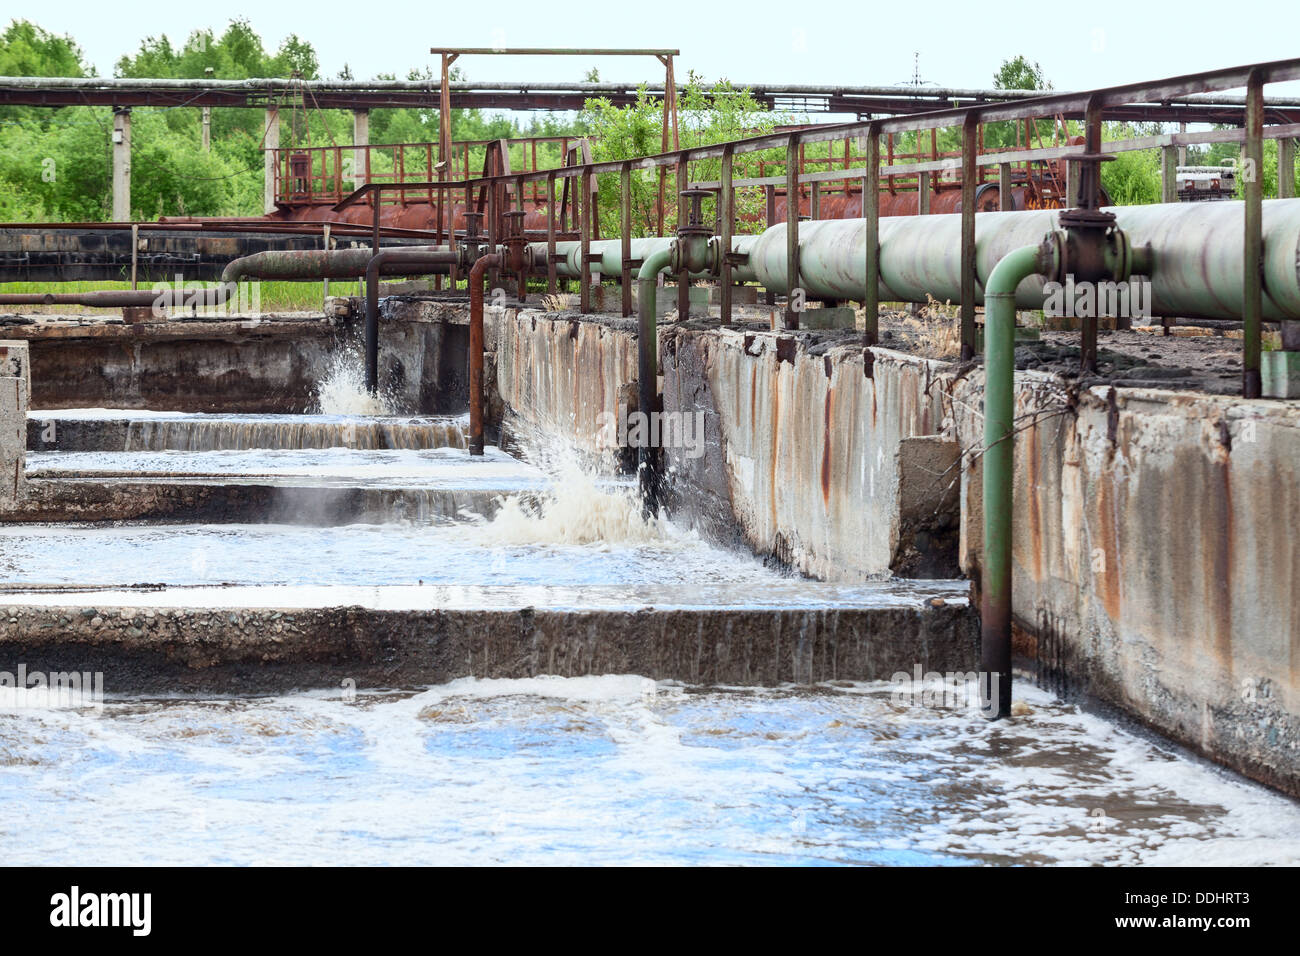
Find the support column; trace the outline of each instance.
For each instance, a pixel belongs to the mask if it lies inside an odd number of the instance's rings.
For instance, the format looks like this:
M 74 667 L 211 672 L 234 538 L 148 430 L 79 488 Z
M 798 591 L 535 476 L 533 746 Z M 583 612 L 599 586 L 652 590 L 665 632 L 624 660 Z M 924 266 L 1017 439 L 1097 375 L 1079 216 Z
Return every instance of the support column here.
M 998 172 L 999 192 L 999 211 L 1010 211 L 1014 209 L 1014 197 L 1012 192 L 1011 163 L 1000 163 Z
M 113 113 L 112 150 L 112 221 L 127 221 L 131 220 L 131 108 L 115 108 Z
M 930 185 L 931 174 L 924 172 L 918 174 L 918 215 L 927 215 L 930 213 L 931 183 Z
M 1076 208 L 1079 204 L 1079 164 L 1073 161 L 1067 161 L 1067 185 L 1066 208 Z
M 1177 191 L 1176 174 L 1178 147 L 1172 145 L 1161 147 L 1161 203 L 1173 203 L 1178 201 Z
M 865 148 L 865 168 L 862 186 L 862 211 L 865 224 L 865 294 L 863 302 L 864 312 L 864 346 L 875 346 L 878 341 L 879 283 L 878 239 L 879 235 L 879 135 L 875 124 L 869 127 Z
M 797 298 L 800 293 L 799 252 L 800 188 L 799 179 L 799 142 L 797 136 L 790 136 L 786 151 L 786 286 L 787 300 L 784 315 L 784 329 L 797 330 L 800 325 L 802 303 Z
M 201 108 L 202 116 L 201 147 L 205 153 L 210 152 L 211 144 L 211 107 L 205 106 Z
M 265 111 L 263 146 L 264 152 L 264 213 L 270 214 L 276 211 L 276 167 L 280 142 L 279 115 L 277 106 L 269 106 Z
M 1296 194 L 1295 159 L 1295 139 L 1291 137 L 1283 137 L 1278 140 L 1278 198 L 1294 198 Z
M 365 109 L 353 110 L 353 145 L 357 147 L 365 147 L 369 145 L 369 110 Z M 366 157 L 368 151 L 364 149 L 354 149 L 353 154 L 353 173 L 354 189 L 364 185 L 368 182 Z
M 979 128 L 978 114 L 967 113 L 962 128 L 962 198 L 960 260 L 961 265 L 960 282 L 961 361 L 971 361 L 976 351 L 976 324 L 975 319 L 976 277 L 976 196 L 979 174 L 977 164 Z
M 1247 83 L 1244 154 L 1247 174 L 1244 185 L 1244 220 L 1243 267 L 1244 277 L 1243 316 L 1242 393 L 1244 398 L 1252 399 L 1261 397 L 1262 307 L 1262 213 L 1263 129 L 1264 108 L 1263 99 L 1263 73 L 1257 68 L 1250 71 Z

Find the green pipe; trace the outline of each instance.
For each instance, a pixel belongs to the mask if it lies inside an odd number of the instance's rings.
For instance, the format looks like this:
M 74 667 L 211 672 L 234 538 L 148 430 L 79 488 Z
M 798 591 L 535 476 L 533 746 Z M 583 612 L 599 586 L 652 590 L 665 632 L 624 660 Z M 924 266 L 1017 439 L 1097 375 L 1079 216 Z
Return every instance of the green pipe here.
M 670 266 L 672 255 L 670 248 L 661 248 L 652 253 L 644 260 L 638 275 L 638 410 L 647 416 L 656 410 L 657 396 L 657 357 L 656 282 L 658 274 Z M 658 513 L 659 489 L 655 454 L 646 441 L 637 448 L 638 471 L 645 512 L 649 517 Z M 642 430 L 639 434 L 648 437 L 649 431 Z
M 983 500 L 984 553 L 980 583 L 982 594 L 981 627 L 981 656 L 982 706 L 988 716 L 1005 717 L 1011 713 L 1011 559 L 1013 488 L 1014 366 L 1015 292 L 1021 281 L 1040 271 L 1039 246 L 1027 245 L 1010 252 L 995 265 L 985 286 L 985 375 L 984 398 Z

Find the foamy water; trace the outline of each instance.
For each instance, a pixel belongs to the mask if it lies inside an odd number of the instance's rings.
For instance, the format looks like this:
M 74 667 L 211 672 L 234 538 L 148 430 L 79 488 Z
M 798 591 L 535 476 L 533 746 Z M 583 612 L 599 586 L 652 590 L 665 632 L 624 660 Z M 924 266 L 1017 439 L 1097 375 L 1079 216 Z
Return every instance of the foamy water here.
M 316 388 L 318 409 L 322 414 L 336 415 L 385 416 L 394 414 L 394 404 L 390 398 L 381 393 L 371 394 L 365 387 L 364 356 L 358 349 L 347 349 L 332 352 Z
M 303 694 L 283 697 L 109 701 L 103 712 L 13 707 L 0 711 L 0 830 L 10 865 L 56 861 L 83 864 L 567 864 L 746 863 L 861 864 L 1092 863 L 1133 864 L 1295 863 L 1300 860 L 1300 808 L 1294 803 L 1030 688 L 1020 692 L 1032 713 L 992 724 L 969 712 L 912 708 L 894 703 L 888 684 L 831 685 L 810 690 L 694 690 L 629 676 L 501 681 L 464 680 L 420 691 Z
M 549 482 L 539 494 L 527 497 L 515 495 L 503 499 L 500 508 L 483 529 L 483 540 L 490 545 L 549 545 L 594 546 L 604 549 L 625 545 L 654 544 L 665 547 L 679 547 L 695 539 L 658 518 L 645 518 L 637 486 L 631 481 L 615 483 L 600 479 L 571 462 L 562 462 L 549 477 Z

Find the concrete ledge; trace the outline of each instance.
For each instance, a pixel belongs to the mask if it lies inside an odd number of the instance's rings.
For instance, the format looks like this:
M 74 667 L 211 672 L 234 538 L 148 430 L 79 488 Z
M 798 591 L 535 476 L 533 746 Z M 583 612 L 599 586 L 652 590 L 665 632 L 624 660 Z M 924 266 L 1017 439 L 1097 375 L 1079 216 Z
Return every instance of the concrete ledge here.
M 28 349 L 26 342 L 12 340 L 0 340 L 0 509 L 24 498 L 25 491 L 26 415 L 29 400 Z
M 540 675 L 635 674 L 700 684 L 770 685 L 824 681 L 886 679 L 919 663 L 926 670 L 967 672 L 976 666 L 975 614 L 962 602 L 937 607 L 774 611 L 769 609 L 509 610 L 386 611 L 355 607 L 308 609 L 177 609 L 130 607 L 0 605 L 0 670 L 103 672 L 105 693 L 196 692 L 270 692 L 308 686 L 336 686 L 347 678 L 362 686 L 395 686 L 443 682 L 464 676 L 514 678 Z
M 0 520 L 12 522 L 79 522 L 156 520 L 197 523 L 281 523 L 333 526 L 354 523 L 383 523 L 396 520 L 427 520 L 470 511 L 488 518 L 497 512 L 500 497 L 517 492 L 493 489 L 370 488 L 278 485 L 259 482 L 221 482 L 169 479 L 150 481 L 105 481 L 50 479 L 32 479 L 27 483 L 28 493 L 18 504 L 0 505 Z

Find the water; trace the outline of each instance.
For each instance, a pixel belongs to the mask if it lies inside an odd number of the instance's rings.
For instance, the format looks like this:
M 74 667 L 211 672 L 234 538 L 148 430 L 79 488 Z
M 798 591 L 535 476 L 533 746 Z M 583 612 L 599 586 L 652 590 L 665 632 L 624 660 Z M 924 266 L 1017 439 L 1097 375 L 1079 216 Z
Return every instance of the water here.
M 350 702 L 333 692 L 267 698 L 145 699 L 110 701 L 102 712 L 0 707 L 0 832 L 9 865 L 56 861 L 82 864 L 543 864 L 784 863 L 807 864 L 1187 864 L 1300 862 L 1300 810 L 1294 803 L 1029 688 L 1023 695 L 1032 713 L 995 724 L 963 711 L 907 708 L 884 683 L 795 689 L 704 691 L 627 676 L 503 681 L 464 680 L 434 688 L 357 694 Z
M 354 414 L 223 414 L 95 409 L 28 412 L 28 416 L 48 437 L 38 438 L 38 449 L 43 452 L 127 451 L 185 451 L 194 452 L 269 449 L 285 450 L 342 448 L 361 449 L 397 449 L 468 448 L 468 416 L 369 416 Z
M 371 416 L 385 416 L 394 414 L 395 401 L 381 393 L 372 394 L 367 391 L 364 384 L 364 357 L 358 348 L 333 351 L 316 389 L 316 394 L 320 412 L 327 414 Z
M 328 690 L 274 697 L 111 697 L 101 710 L 67 708 L 36 693 L 0 687 L 0 831 L 8 863 L 151 864 L 703 863 L 890 864 L 1300 864 L 1300 804 L 1020 683 L 1016 718 L 991 724 L 972 710 L 922 707 L 888 683 L 843 683 L 794 688 L 697 688 L 625 675 L 504 681 L 466 679 L 435 687 Z M 545 448 L 529 451 L 530 464 L 494 450 L 476 461 L 457 448 L 313 448 L 296 421 L 248 423 L 114 412 L 139 427 L 136 451 L 34 452 L 28 466 L 34 477 L 119 475 L 148 480 L 276 481 L 308 495 L 316 486 L 496 490 L 505 498 L 494 512 L 332 527 L 281 524 L 0 526 L 0 605 L 184 607 L 580 608 L 696 607 L 845 608 L 919 605 L 935 597 L 964 604 L 967 582 L 886 582 L 836 586 L 785 575 L 663 521 L 643 522 L 631 482 L 582 474 Z M 318 420 L 325 436 L 355 420 Z M 292 447 L 247 448 L 249 440 Z
M 541 470 L 488 446 L 482 458 L 456 448 L 380 450 L 341 448 L 317 449 L 241 449 L 195 452 L 177 450 L 117 452 L 76 451 L 28 452 L 27 475 L 33 478 L 127 478 L 136 480 L 217 477 L 224 482 L 273 479 L 300 484 L 325 484 L 356 487 L 490 488 L 504 492 L 541 490 L 551 482 Z

